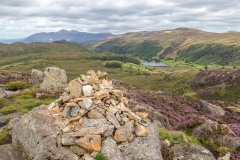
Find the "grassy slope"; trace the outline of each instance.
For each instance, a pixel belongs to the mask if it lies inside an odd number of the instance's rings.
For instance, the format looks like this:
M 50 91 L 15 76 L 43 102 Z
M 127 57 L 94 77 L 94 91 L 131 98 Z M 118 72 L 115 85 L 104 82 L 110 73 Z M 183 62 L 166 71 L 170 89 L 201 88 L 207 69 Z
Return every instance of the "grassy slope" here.
M 222 65 L 227 65 L 233 62 L 235 66 L 236 65 L 240 65 L 240 38 L 239 40 L 240 33 L 213 33 L 192 29 L 177 29 L 173 30 L 168 30 L 157 32 L 143 32 L 129 33 L 121 35 L 114 36 L 110 38 L 100 41 L 94 43 L 88 44 L 88 47 L 92 49 L 94 48 L 98 51 L 105 51 L 124 54 L 134 54 L 138 49 L 131 46 L 137 46 L 141 45 L 144 41 L 148 41 L 154 43 L 154 46 L 159 46 L 161 49 L 156 53 L 156 50 L 147 50 L 146 55 L 150 55 L 155 58 L 161 55 L 166 58 L 174 58 L 179 57 L 179 58 L 188 60 L 190 62 L 194 62 L 205 65 L 212 63 Z M 198 47 L 197 52 L 193 49 Z

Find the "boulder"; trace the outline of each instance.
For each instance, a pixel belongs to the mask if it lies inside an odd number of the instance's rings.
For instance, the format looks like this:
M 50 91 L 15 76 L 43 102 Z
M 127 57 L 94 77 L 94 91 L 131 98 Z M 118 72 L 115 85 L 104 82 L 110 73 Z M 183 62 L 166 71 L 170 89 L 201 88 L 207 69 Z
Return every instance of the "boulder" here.
M 173 151 L 174 155 L 174 159 L 189 160 L 215 160 L 215 159 L 210 151 L 203 147 L 192 144 L 174 144 L 176 145 L 172 146 L 170 150 Z
M 66 126 L 65 121 L 62 120 L 56 121 L 55 118 L 47 114 L 46 107 L 41 106 L 41 107 L 36 108 L 22 117 L 13 127 L 12 132 L 12 139 L 13 145 L 17 146 L 23 150 L 30 158 L 35 160 L 52 159 L 76 160 L 80 158 L 69 149 L 62 147 L 61 146 L 57 147 L 58 142 L 57 141 L 60 131 Z
M 48 67 L 46 68 L 45 68 L 44 72 L 43 81 L 41 85 L 40 83 L 40 90 L 51 93 L 59 93 L 63 92 L 65 88 L 67 85 L 67 79 L 66 72 L 63 70 L 59 68 L 55 67 Z
M 121 152 L 124 160 L 142 160 L 140 159 L 149 160 L 162 160 L 161 148 L 159 136 L 158 129 L 156 125 L 152 123 L 148 126 L 149 133 L 147 137 L 138 137 L 136 138 L 130 143 L 122 146 L 120 149 Z
M 33 86 L 37 87 L 41 86 L 40 85 L 43 81 L 44 73 L 41 71 L 34 69 L 32 69 L 31 75 L 31 79 Z
M 4 85 L 0 85 L 0 98 L 3 98 L 7 96 L 7 92 L 6 94 Z
M 200 101 L 199 108 L 200 110 L 214 115 L 220 116 L 224 116 L 225 114 L 225 113 L 224 109 L 219 106 L 203 101 Z

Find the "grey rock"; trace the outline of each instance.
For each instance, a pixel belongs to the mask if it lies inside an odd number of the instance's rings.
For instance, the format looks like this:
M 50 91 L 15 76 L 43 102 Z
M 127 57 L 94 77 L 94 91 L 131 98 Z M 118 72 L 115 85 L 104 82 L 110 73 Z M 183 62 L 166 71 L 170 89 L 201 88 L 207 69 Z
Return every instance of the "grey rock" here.
M 225 113 L 224 109 L 219 106 L 217 106 L 213 104 L 203 101 L 200 101 L 199 109 L 205 112 L 210 113 L 214 115 L 224 116 L 225 114 Z
M 79 114 L 81 116 L 85 115 L 88 111 L 87 109 L 81 108 L 80 107 Z
M 85 154 L 84 156 L 84 160 L 95 160 L 93 157 L 92 158 L 90 154 Z
M 74 106 L 76 107 L 72 107 L 70 115 L 73 117 L 78 115 L 79 111 L 80 111 L 80 107 L 78 106 Z
M 70 106 L 65 106 L 62 114 L 63 114 L 64 118 L 68 118 L 71 117 L 71 111 L 72 107 Z
M 115 141 L 111 138 L 108 138 L 102 142 L 102 146 L 101 153 L 103 153 L 106 157 L 109 160 L 123 160 L 123 158 L 121 154 L 120 150 L 117 145 Z
M 162 160 L 161 148 L 159 136 L 158 129 L 156 125 L 151 123 L 148 127 L 149 133 L 150 134 L 146 137 L 138 137 L 134 139 L 131 143 L 124 145 L 120 148 L 120 150 L 122 154 L 124 160 Z
M 72 136 L 69 136 L 69 134 L 63 134 L 61 138 L 61 144 L 65 146 L 70 146 L 75 144 L 76 137 Z
M 52 109 L 56 106 L 56 102 L 52 102 L 48 107 L 48 109 Z
M 93 119 L 83 118 L 82 126 L 83 128 L 90 127 L 94 127 L 106 125 L 110 125 L 108 121 L 107 120 L 103 118 L 104 119 Z
M 181 160 L 215 160 L 211 152 L 203 147 L 191 144 L 176 144 L 169 150 L 173 151 L 174 155 L 175 160 L 176 159 L 181 157 Z
M 44 75 L 42 84 L 40 85 L 40 89 L 46 92 L 53 93 L 58 93 L 63 92 L 65 88 L 67 85 L 67 79 L 66 72 L 63 70 L 59 68 L 55 67 L 46 67 L 44 71 Z
M 120 123 L 119 122 L 115 116 L 115 115 L 109 112 L 106 112 L 106 118 L 117 128 L 121 127 L 120 126 Z
M 117 114 L 115 113 L 120 112 L 117 108 L 112 105 L 110 105 L 108 109 L 108 111 L 112 113 L 113 114 Z
M 31 75 L 31 79 L 33 86 L 37 87 L 41 86 L 40 85 L 43 81 L 44 73 L 41 71 L 34 69 L 32 69 Z
M 93 89 L 91 85 L 85 85 L 82 87 L 83 95 L 86 96 L 91 96 L 92 95 L 92 91 Z
M 7 92 L 6 94 L 4 85 L 0 85 L 0 98 L 3 98 L 7 96 Z
M 75 146 L 71 146 L 70 148 L 73 152 L 74 153 L 79 156 L 84 156 L 82 155 L 86 154 L 87 151 L 84 149 L 78 146 L 74 145 Z
M 0 148 L 0 160 L 23 160 L 27 158 L 25 156 L 24 158 L 24 153 L 20 152 L 19 148 L 14 146 L 15 145 L 9 144 L 4 144 L 6 145 L 1 145 Z
M 223 156 L 222 157 L 218 157 L 218 159 L 216 160 L 230 160 L 231 156 L 231 153 L 227 152 L 229 153 L 227 153 Z
M 79 102 L 77 103 L 81 106 L 80 107 L 87 109 L 91 107 L 93 103 L 91 99 L 87 99 Z
M 53 159 L 76 160 L 80 158 L 70 150 L 64 147 L 57 147 L 57 136 L 66 125 L 64 121 L 57 120 L 53 117 L 48 115 L 44 107 L 39 107 L 41 108 L 36 108 L 22 117 L 13 127 L 12 132 L 12 140 L 13 144 L 21 148 L 30 158 L 36 160 Z
M 92 119 L 101 119 L 105 118 L 100 112 L 99 113 L 97 109 L 94 109 L 89 112 L 88 113 L 88 117 Z

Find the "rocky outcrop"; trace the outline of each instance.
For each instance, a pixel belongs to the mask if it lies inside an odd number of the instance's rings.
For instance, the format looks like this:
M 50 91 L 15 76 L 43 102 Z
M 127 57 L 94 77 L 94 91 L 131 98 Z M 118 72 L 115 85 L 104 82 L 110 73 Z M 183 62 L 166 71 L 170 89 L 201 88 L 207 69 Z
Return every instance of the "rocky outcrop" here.
M 0 98 L 3 98 L 7 96 L 7 92 L 6 94 L 4 85 L 0 85 Z
M 23 150 L 30 158 L 35 160 L 56 159 L 63 159 L 68 160 L 66 159 L 78 160 L 78 156 L 69 149 L 60 146 L 58 141 L 61 131 L 65 126 L 68 121 L 63 121 L 48 115 L 47 112 L 46 107 L 40 106 L 24 116 L 13 126 L 12 132 L 12 136 L 13 146 L 17 146 Z
M 107 79 L 107 73 L 89 71 L 86 75 L 82 75 L 78 78 L 70 82 L 64 93 L 57 100 L 46 107 L 41 106 L 33 110 L 15 122 L 12 128 L 12 137 L 13 145 L 23 149 L 23 150 L 30 158 L 35 160 L 52 159 L 76 160 L 81 159 L 93 159 L 96 152 L 100 152 L 104 154 L 108 160 L 138 160 L 142 159 L 147 160 L 162 160 L 161 149 L 157 126 L 150 121 L 146 112 L 141 112 L 133 113 L 128 107 L 128 101 L 123 95 L 122 91 L 114 89 L 112 82 Z

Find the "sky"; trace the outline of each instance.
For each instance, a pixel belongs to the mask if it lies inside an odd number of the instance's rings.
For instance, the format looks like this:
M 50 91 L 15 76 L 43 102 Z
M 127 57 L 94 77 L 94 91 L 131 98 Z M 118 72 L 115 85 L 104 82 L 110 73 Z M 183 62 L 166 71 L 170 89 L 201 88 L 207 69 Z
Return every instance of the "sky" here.
M 25 37 L 38 32 L 54 32 L 62 29 L 73 30 L 88 32 L 110 32 L 115 34 L 119 34 L 128 32 L 147 31 L 158 31 L 168 29 L 173 29 L 181 27 L 194 28 L 212 32 L 240 31 L 240 0 L 0 0 L 0 39 L 12 39 Z

